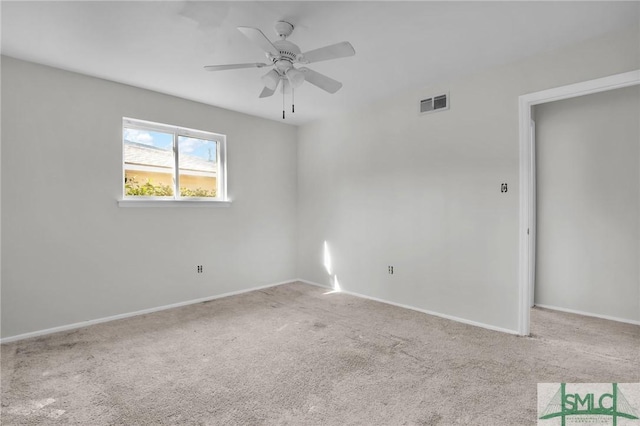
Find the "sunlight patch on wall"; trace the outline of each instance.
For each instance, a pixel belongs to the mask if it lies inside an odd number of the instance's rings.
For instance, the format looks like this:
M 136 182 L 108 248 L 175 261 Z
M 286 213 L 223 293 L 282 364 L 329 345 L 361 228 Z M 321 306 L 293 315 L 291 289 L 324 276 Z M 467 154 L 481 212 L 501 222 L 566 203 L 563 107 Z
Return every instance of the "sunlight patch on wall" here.
M 332 273 L 331 258 L 329 250 L 327 241 L 324 241 L 324 265 L 325 269 L 330 276 Z
M 333 280 L 333 288 L 335 292 L 340 292 L 341 290 L 341 288 L 338 279 L 337 275 L 334 275 Z
M 323 249 L 323 262 L 325 269 L 327 273 L 330 277 L 331 283 L 333 290 L 323 294 L 329 294 L 342 291 L 338 279 L 337 275 L 333 274 L 331 259 L 331 255 L 329 249 L 327 241 L 325 239 Z

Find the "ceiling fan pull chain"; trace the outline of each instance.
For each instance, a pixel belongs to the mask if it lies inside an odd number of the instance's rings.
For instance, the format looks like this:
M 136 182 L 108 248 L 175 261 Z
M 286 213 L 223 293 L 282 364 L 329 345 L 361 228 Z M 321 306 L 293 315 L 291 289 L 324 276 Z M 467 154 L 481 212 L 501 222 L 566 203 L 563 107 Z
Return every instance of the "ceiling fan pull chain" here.
M 285 119 L 285 98 L 284 81 L 283 83 L 283 91 L 282 89 L 283 99 L 282 97 L 283 103 L 283 120 Z
M 292 88 L 292 113 L 295 113 L 295 105 L 294 90 L 292 86 Z

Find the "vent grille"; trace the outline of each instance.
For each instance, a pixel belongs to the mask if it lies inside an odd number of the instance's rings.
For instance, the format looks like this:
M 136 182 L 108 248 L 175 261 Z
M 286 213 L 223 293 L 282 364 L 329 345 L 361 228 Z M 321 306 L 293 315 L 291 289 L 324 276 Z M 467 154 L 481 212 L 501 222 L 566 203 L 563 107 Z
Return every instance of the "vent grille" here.
M 449 109 L 449 102 L 448 93 L 443 94 L 427 98 L 420 101 L 420 113 L 428 113 L 437 111 L 441 110 L 445 110 Z
M 420 111 L 421 113 L 433 111 L 433 98 L 430 98 L 420 101 Z

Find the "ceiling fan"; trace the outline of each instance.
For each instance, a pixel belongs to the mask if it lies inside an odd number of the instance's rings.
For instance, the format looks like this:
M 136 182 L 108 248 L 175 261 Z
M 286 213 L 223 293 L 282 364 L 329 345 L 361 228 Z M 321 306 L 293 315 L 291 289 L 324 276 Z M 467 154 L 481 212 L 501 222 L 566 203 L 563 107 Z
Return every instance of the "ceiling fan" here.
M 261 98 L 272 96 L 282 81 L 282 92 L 289 88 L 295 89 L 299 87 L 306 81 L 332 94 L 336 92 L 342 87 L 342 83 L 306 67 L 295 68 L 295 64 L 307 64 L 355 55 L 355 50 L 349 42 L 342 42 L 302 53 L 299 47 L 286 39 L 293 31 L 294 27 L 290 22 L 278 21 L 275 25 L 275 31 L 281 39 L 271 42 L 259 29 L 251 27 L 238 27 L 239 31 L 264 51 L 269 63 L 251 63 L 205 66 L 205 70 L 216 71 L 235 69 L 273 67 L 269 72 L 262 76 L 262 80 L 265 86 L 259 96 Z

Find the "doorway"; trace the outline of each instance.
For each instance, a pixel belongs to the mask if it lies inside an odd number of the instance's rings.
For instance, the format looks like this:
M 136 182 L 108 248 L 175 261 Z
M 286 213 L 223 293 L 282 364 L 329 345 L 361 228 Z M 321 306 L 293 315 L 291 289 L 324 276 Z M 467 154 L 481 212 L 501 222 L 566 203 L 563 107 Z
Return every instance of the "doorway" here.
M 520 96 L 519 100 L 520 114 L 519 124 L 520 130 L 520 223 L 519 230 L 520 234 L 519 265 L 519 335 L 530 335 L 530 309 L 535 300 L 534 285 L 535 279 L 536 227 L 536 215 L 535 136 L 536 130 L 532 120 L 532 108 L 536 105 L 593 94 L 640 84 L 640 70 L 626 73 Z

